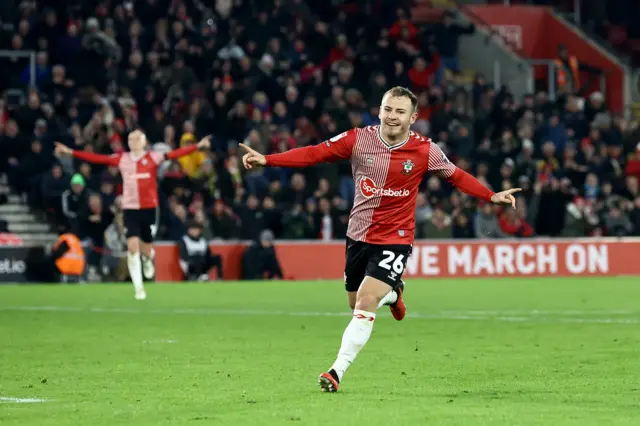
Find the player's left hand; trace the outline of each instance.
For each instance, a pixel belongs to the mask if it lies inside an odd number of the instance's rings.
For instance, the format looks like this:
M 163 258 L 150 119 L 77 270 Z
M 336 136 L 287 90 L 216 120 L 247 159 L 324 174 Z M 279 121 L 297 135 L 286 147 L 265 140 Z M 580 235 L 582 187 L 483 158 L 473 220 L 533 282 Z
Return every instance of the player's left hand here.
M 198 150 L 199 149 L 209 149 L 210 147 L 210 136 L 207 136 L 205 137 L 197 143 Z
M 523 190 L 520 188 L 513 188 L 508 190 L 496 193 L 491 197 L 491 202 L 497 204 L 510 204 L 515 210 L 516 206 L 516 200 L 513 194 Z

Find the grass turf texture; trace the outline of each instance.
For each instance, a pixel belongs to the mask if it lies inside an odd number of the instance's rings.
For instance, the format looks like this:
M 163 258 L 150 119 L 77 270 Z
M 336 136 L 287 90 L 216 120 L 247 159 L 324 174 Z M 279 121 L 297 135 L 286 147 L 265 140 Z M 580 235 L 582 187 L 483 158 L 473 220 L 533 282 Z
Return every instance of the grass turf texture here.
M 42 398 L 47 402 L 23 403 L 0 399 L 0 425 L 173 425 L 196 424 L 255 425 L 522 425 L 640 425 L 640 330 L 640 281 L 634 278 L 427 280 L 409 282 L 405 296 L 412 316 L 397 324 L 384 308 L 378 318 L 370 342 L 347 373 L 338 394 L 321 394 L 316 377 L 333 362 L 344 328 L 349 320 L 343 288 L 340 282 L 295 283 L 291 282 L 224 283 L 148 286 L 149 300 L 134 301 L 130 285 L 61 286 L 0 286 L 0 398 Z

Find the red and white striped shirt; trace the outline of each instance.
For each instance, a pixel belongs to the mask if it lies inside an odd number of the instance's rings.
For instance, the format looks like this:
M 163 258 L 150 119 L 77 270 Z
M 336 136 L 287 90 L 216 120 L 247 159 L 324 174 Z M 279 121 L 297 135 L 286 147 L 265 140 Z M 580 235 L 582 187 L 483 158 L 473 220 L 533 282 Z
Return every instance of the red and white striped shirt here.
M 196 151 L 197 145 L 191 145 L 166 153 L 147 151 L 137 158 L 130 151 L 111 155 L 103 155 L 82 151 L 73 151 L 74 157 L 87 162 L 118 167 L 123 181 L 123 190 L 122 205 L 123 209 L 133 210 L 157 208 L 159 204 L 158 197 L 157 172 L 158 166 L 167 159 L 172 160 Z
M 428 138 L 411 131 L 404 142 L 391 146 L 384 141 L 380 132 L 380 126 L 368 126 L 347 131 L 315 146 L 294 149 L 284 153 L 265 156 L 269 167 L 304 167 L 323 162 L 329 162 L 350 158 L 356 187 L 354 205 L 351 211 L 347 234 L 348 238 L 373 244 L 412 244 L 414 239 L 416 199 L 421 181 L 428 171 L 448 181 L 465 193 L 489 201 L 494 193 L 473 177 L 450 162 L 440 148 Z

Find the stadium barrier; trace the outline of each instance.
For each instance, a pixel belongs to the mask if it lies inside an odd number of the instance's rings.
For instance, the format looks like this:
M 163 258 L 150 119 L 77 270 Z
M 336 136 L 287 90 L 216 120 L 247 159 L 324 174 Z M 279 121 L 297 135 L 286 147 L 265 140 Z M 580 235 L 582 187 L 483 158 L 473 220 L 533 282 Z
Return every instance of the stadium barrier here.
M 9 244 L 0 246 L 0 284 L 7 283 L 20 283 L 34 281 L 34 277 L 37 277 L 38 261 L 44 257 L 44 248 L 40 247 L 31 247 L 20 244 L 10 245 Z
M 443 241 L 421 240 L 415 242 L 412 256 L 408 260 L 404 277 L 409 278 L 451 277 L 532 276 L 599 276 L 640 275 L 640 238 L 602 238 L 598 239 L 460 240 Z M 275 246 L 285 277 L 290 280 L 342 279 L 345 257 L 345 241 L 322 242 L 318 241 L 279 241 Z M 156 281 L 180 281 L 182 278 L 178 262 L 178 249 L 174 243 L 157 243 L 156 248 Z M 222 256 L 226 279 L 239 279 L 241 275 L 241 257 L 248 243 L 211 242 L 211 251 Z

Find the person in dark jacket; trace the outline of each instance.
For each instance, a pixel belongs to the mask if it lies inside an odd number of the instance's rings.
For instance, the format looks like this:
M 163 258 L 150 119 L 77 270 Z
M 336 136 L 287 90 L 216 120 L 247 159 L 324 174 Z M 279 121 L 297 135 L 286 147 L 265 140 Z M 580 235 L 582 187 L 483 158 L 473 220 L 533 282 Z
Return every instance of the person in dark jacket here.
M 268 230 L 264 230 L 260 235 L 259 239 L 253 242 L 251 246 L 244 253 L 242 259 L 242 275 L 243 279 L 247 280 L 270 279 L 283 278 L 282 270 L 273 245 L 274 236 L 272 231 Z
M 102 197 L 98 194 L 91 194 L 88 198 L 87 204 L 81 207 L 79 214 L 79 223 L 80 231 L 79 235 L 83 241 L 89 244 L 92 249 L 88 251 L 87 257 L 87 261 L 90 266 L 95 267 L 99 266 L 101 258 L 101 254 L 104 244 L 104 234 L 106 229 L 113 222 L 113 215 L 111 211 L 103 205 Z
M 259 201 L 255 195 L 251 194 L 247 199 L 246 205 L 238 205 L 237 210 L 241 221 L 240 236 L 242 239 L 251 240 L 255 238 L 263 228 L 264 222 L 264 214 L 260 208 Z
M 71 187 L 62 193 L 62 213 L 65 219 L 65 223 L 63 225 L 77 234 L 79 231 L 78 215 L 87 203 L 87 192 L 85 188 L 85 180 L 81 174 L 77 173 L 71 178 Z
M 37 177 L 41 178 L 44 173 L 48 170 L 51 164 L 52 160 L 50 153 L 44 152 L 42 144 L 39 140 L 35 139 L 31 142 L 30 151 L 25 153 L 19 160 L 15 158 L 9 159 L 9 166 L 8 175 L 9 183 L 20 195 L 28 192 L 31 182 Z
M 217 268 L 217 279 L 222 281 L 223 277 L 222 260 L 221 256 L 212 254 L 209 248 L 207 240 L 202 236 L 203 230 L 202 225 L 195 221 L 190 221 L 187 227 L 187 232 L 178 242 L 180 258 L 179 262 L 185 281 L 208 281 L 210 269 Z
M 48 172 L 42 180 L 39 193 L 34 194 L 36 198 L 35 200 L 36 206 L 44 209 L 54 216 L 59 217 L 61 210 L 61 204 L 60 202 L 62 193 L 68 188 L 69 181 L 68 176 L 64 174 L 62 167 L 59 163 L 54 163 L 49 174 Z
M 223 200 L 216 200 L 213 209 L 211 216 L 209 218 L 210 228 L 214 238 L 218 238 L 228 240 L 237 238 L 238 232 L 237 220 L 234 216 L 233 212 L 230 207 L 226 206 L 225 205 Z

